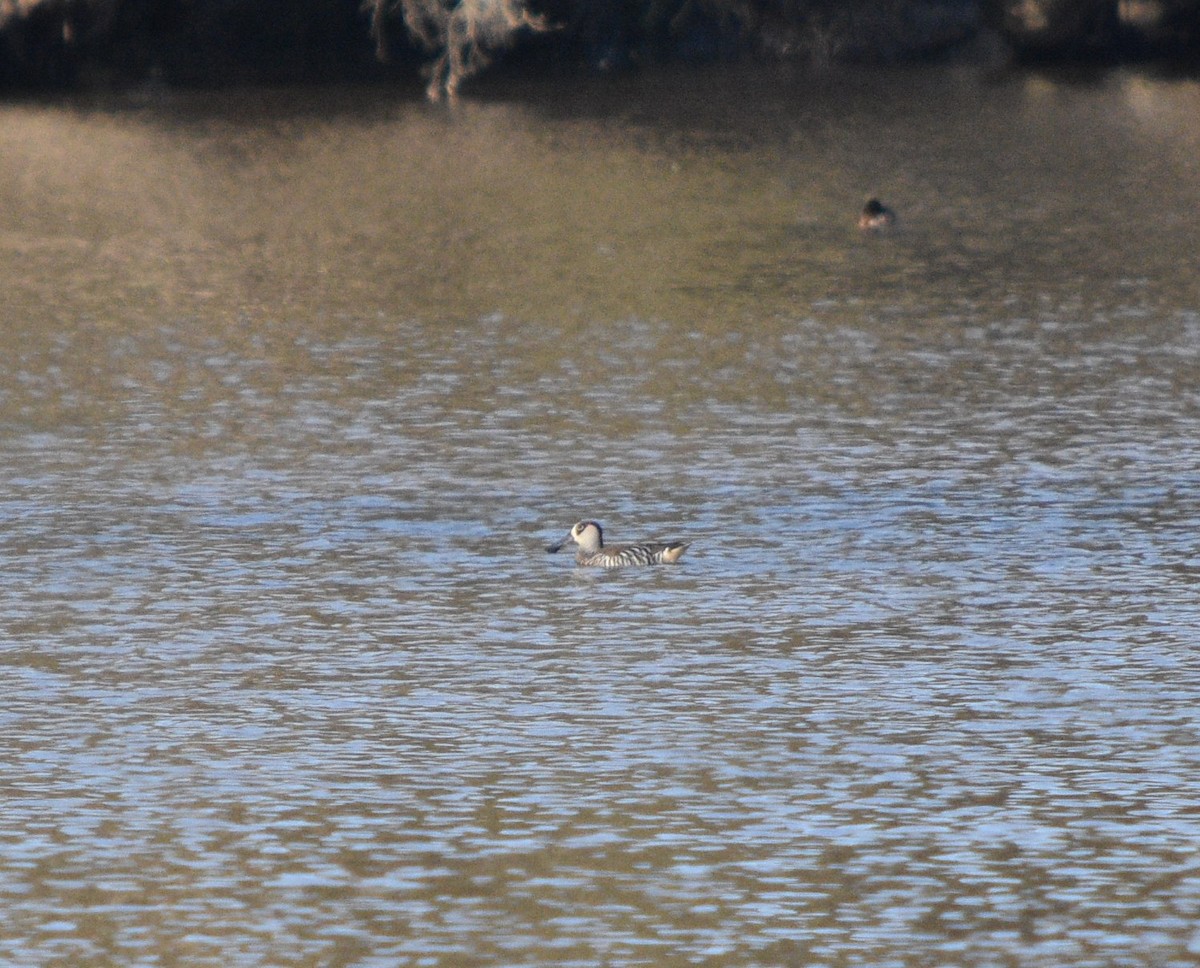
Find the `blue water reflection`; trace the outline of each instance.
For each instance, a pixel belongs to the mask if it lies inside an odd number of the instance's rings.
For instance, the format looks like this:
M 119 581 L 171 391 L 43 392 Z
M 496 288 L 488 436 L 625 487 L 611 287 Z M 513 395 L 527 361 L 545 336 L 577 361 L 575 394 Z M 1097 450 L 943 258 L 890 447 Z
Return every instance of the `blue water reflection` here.
M 1200 827 L 1194 806 L 1200 765 L 1196 519 L 1200 498 L 1196 320 L 1189 268 L 1156 261 L 1112 281 L 1112 236 L 1002 271 L 1021 239 L 971 222 L 969 238 L 945 241 L 920 223 L 888 249 L 828 229 L 834 194 L 787 222 L 740 185 L 783 163 L 765 133 L 762 157 L 683 157 L 672 179 L 705 162 L 700 187 L 724 186 L 691 216 L 664 189 L 651 223 L 701 216 L 712 237 L 696 270 L 616 313 L 549 282 L 561 313 L 464 312 L 440 276 L 407 303 L 360 280 L 360 314 L 294 295 L 311 252 L 286 250 L 297 268 L 275 295 L 291 316 L 253 304 L 192 316 L 144 302 L 100 317 L 119 335 L 96 337 L 94 309 L 30 329 L 24 351 L 5 360 L 2 623 L 4 753 L 0 957 L 15 964 L 420 964 L 1191 965 L 1200 951 Z M 575 175 L 576 203 L 615 197 L 589 159 L 602 147 L 628 176 L 678 148 L 668 131 L 643 144 L 615 118 L 583 140 L 516 113 L 530 130 L 498 147 L 529 163 L 548 150 Z M 690 538 L 681 566 L 603 574 L 542 550 L 583 516 L 601 518 L 611 538 Z M 482 268 L 472 298 L 504 302 L 508 275 Z M 311 178 L 333 152 L 318 131 L 297 165 Z M 583 245 L 543 211 L 544 245 Z M 1004 222 L 1016 234 L 1040 228 L 1036 205 Z M 204 275 L 217 257 L 198 244 L 189 270 Z M 485 113 L 445 138 L 483 137 Z M 428 137 L 423 116 L 395 121 L 414 138 Z M 444 297 L 453 321 L 415 311 Z M 1077 92 L 1119 110 L 1119 91 Z M 833 157 L 795 163 L 846 171 L 846 157 Z M 393 226 L 374 225 L 391 246 L 410 244 Z M 732 245 L 729 225 L 763 229 Z M 335 265 L 350 280 L 366 253 Z M 351 244 L 335 233 L 320 258 Z

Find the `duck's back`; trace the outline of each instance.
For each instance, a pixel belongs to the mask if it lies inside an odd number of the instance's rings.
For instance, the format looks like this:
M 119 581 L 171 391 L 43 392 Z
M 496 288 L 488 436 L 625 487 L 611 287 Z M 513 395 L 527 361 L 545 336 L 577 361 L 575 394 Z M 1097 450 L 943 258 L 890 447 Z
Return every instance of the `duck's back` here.
M 638 565 L 650 565 L 676 562 L 689 545 L 686 541 L 656 544 L 641 544 L 625 546 L 605 546 L 590 554 L 581 552 L 577 555 L 577 562 L 582 565 L 609 568 L 615 568 Z

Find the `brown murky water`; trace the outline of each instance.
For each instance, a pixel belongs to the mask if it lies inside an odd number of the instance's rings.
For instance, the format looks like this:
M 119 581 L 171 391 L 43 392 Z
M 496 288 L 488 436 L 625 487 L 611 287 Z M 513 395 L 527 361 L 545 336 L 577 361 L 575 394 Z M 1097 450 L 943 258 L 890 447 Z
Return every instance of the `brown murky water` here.
M 379 92 L 230 93 L 117 104 L 0 108 L 0 251 L 5 275 L 0 393 L 0 684 L 0 961 L 16 965 L 1030 965 L 1193 965 L 1200 956 L 1200 550 L 1200 289 L 1197 284 L 1200 85 L 1119 73 L 1085 83 L 949 69 L 839 77 L 663 77 L 500 92 L 447 111 Z M 680 567 L 594 575 L 541 551 L 581 516 L 603 520 L 611 537 L 694 540 Z M 903 229 L 891 238 L 859 238 L 855 210 L 873 192 L 900 208 Z

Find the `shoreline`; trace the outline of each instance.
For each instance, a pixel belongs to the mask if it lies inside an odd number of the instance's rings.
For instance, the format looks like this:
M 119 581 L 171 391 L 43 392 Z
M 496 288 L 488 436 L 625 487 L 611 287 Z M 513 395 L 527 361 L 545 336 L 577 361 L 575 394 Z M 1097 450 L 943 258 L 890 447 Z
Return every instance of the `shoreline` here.
M 1200 0 L 1188 20 L 1171 24 L 1110 22 L 1106 3 L 1083 4 L 1099 14 L 1081 19 L 1076 4 L 1070 25 L 1048 17 L 1034 23 L 1030 8 L 1054 8 L 1049 1 L 1016 5 L 1000 0 L 927 0 L 907 4 L 892 0 L 776 5 L 769 16 L 750 3 L 654 5 L 677 15 L 635 18 L 615 4 L 546 3 L 541 14 L 523 0 L 497 0 L 493 21 L 463 21 L 436 0 L 423 0 L 425 8 L 442 10 L 442 19 L 412 24 L 387 0 L 363 7 L 358 0 L 297 2 L 286 19 L 270 15 L 266 3 L 210 1 L 170 12 L 171 4 L 143 9 L 129 0 L 38 0 L 0 14 L 0 95 L 117 90 L 168 90 L 350 82 L 406 86 L 425 76 L 429 98 L 454 97 L 461 83 L 491 74 L 531 79 L 626 73 L 678 64 L 724 70 L 777 63 L 817 71 L 835 66 L 958 62 L 1088 66 L 1148 63 L 1194 71 L 1200 31 Z M 415 9 L 422 0 L 405 0 Z

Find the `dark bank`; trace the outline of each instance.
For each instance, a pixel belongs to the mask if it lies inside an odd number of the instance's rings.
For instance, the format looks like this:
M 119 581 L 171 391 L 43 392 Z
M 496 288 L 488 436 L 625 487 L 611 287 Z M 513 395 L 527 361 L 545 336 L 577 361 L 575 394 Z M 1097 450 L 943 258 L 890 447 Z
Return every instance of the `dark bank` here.
M 462 81 L 501 59 L 508 70 L 543 72 L 613 71 L 661 61 L 714 62 L 785 59 L 821 65 L 833 62 L 899 62 L 935 58 L 961 48 L 984 33 L 1001 38 L 1016 57 L 1046 60 L 1165 57 L 1185 60 L 1195 53 L 1200 29 L 1200 0 L 749 0 L 601 0 L 291 0 L 8 0 L 0 5 L 0 87 L 7 89 L 73 89 L 153 83 L 176 87 L 353 80 L 411 82 L 424 73 L 431 96 L 454 93 Z

